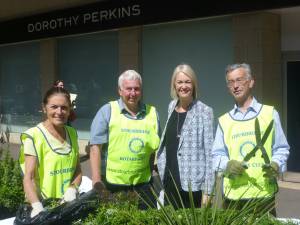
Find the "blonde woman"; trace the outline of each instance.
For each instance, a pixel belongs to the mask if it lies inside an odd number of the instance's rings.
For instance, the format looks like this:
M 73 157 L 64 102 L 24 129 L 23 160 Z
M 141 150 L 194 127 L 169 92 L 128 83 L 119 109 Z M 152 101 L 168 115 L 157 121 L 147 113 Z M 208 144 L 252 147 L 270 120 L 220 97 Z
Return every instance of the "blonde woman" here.
M 165 193 L 168 197 L 174 207 L 190 207 L 188 188 L 190 183 L 194 201 L 196 207 L 201 207 L 201 202 L 205 203 L 214 183 L 214 178 L 212 168 L 211 151 L 213 140 L 213 121 L 214 117 L 212 108 L 206 105 L 199 100 L 197 94 L 198 88 L 196 75 L 190 65 L 182 64 L 176 67 L 173 73 L 171 81 L 171 96 L 173 99 L 170 103 L 168 109 L 168 118 L 163 132 L 159 149 L 157 156 L 157 164 L 160 177 L 163 183 Z M 175 186 L 177 186 L 184 205 L 182 205 Z

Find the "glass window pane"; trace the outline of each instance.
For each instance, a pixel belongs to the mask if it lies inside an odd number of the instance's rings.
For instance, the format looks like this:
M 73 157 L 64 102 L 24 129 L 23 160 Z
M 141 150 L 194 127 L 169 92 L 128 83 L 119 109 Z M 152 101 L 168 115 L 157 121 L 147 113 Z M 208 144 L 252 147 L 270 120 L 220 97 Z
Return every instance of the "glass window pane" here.
M 144 26 L 143 30 L 142 53 L 143 59 L 143 70 L 144 96 L 145 102 L 151 103 L 157 107 L 161 120 L 162 126 L 167 117 L 167 107 L 170 100 L 170 83 L 172 74 L 175 67 L 181 63 L 186 63 L 191 65 L 197 75 L 199 83 L 199 90 L 200 100 L 213 107 L 216 117 L 228 110 L 228 105 L 233 104 L 230 96 L 223 96 L 227 91 L 224 72 L 225 66 L 233 61 L 233 44 L 231 26 L 232 22 L 230 18 L 222 18 L 218 19 L 199 20 L 166 24 Z M 152 90 L 155 86 L 155 91 Z
M 30 127 L 33 126 L 41 120 L 41 97 L 40 84 L 39 69 L 40 71 L 39 62 L 39 43 L 30 43 L 28 44 L 22 44 L 0 47 L 0 110 L 1 114 L 4 114 L 5 120 L 4 122 L 10 125 L 13 132 L 21 132 Z
M 71 92 L 77 94 L 76 105 L 76 111 L 77 118 L 72 124 L 78 131 L 79 137 L 83 139 L 89 139 L 89 134 L 90 126 L 93 118 L 100 107 L 107 102 L 113 100 L 117 97 L 117 90 L 118 64 L 118 32 L 104 32 L 104 33 L 81 36 L 79 37 L 65 38 L 58 40 L 58 46 L 59 78 L 64 80 L 65 88 Z

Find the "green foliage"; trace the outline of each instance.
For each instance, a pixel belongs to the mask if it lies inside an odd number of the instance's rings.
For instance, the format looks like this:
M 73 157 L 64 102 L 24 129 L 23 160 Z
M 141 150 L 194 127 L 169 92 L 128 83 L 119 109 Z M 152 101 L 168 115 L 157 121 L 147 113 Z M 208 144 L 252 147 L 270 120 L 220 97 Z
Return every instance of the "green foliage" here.
M 214 207 L 204 207 L 200 209 L 193 207 L 189 209 L 182 208 L 177 210 L 171 205 L 163 207 L 159 210 L 155 209 L 141 210 L 138 209 L 136 199 L 133 199 L 124 194 L 120 194 L 110 201 L 111 202 L 102 203 L 94 214 L 90 214 L 86 220 L 73 223 L 73 225 L 81 224 L 82 225 L 96 225 L 100 224 L 111 225 L 187 225 L 256 225 L 293 225 L 293 222 L 281 222 L 270 216 L 264 211 L 258 212 L 254 210 L 257 206 L 257 203 L 251 203 L 241 210 L 225 210 Z
M 215 213 L 212 208 L 190 209 L 181 209 L 173 211 L 172 206 L 168 206 L 160 210 L 154 209 L 144 210 L 140 210 L 134 205 L 120 202 L 120 203 L 105 204 L 100 206 L 96 213 L 97 214 L 92 214 L 83 222 L 77 224 L 90 225 L 96 225 L 100 224 L 111 225 L 166 225 L 170 224 L 175 225 L 195 225 L 193 224 L 202 225 L 211 225 L 215 224 L 226 225 L 252 224 L 263 225 L 292 225 L 295 223 L 289 222 L 281 222 L 272 217 L 265 215 L 259 218 L 250 216 L 240 215 L 240 211 L 234 211 L 230 212 L 226 210 L 218 210 Z M 164 214 L 165 211 L 168 214 Z
M 248 201 L 241 208 L 239 200 L 230 204 L 227 209 L 223 209 L 219 207 L 225 202 L 221 202 L 221 203 L 217 205 L 214 198 L 210 197 L 207 204 L 200 209 L 194 207 L 193 200 L 192 191 L 189 183 L 189 196 L 191 204 L 191 208 L 187 209 L 183 207 L 182 209 L 177 210 L 170 204 L 169 209 L 165 207 L 161 207 L 161 218 L 162 224 L 171 225 L 241 225 L 271 225 L 294 224 L 292 223 L 284 223 L 277 220 L 273 216 L 269 215 L 269 210 L 271 210 L 273 205 L 269 198 L 265 198 L 255 199 Z M 216 199 L 220 194 L 221 190 L 218 184 L 216 183 L 213 192 Z M 170 203 L 169 196 L 165 196 L 166 201 Z M 181 205 L 184 205 L 180 196 L 181 201 Z
M 91 214 L 83 223 L 81 222 L 77 224 L 92 225 L 96 225 L 100 224 L 111 225 L 123 224 L 132 225 L 155 225 L 160 224 L 160 212 L 155 209 L 143 210 L 139 210 L 137 206 L 137 198 L 132 198 L 132 195 L 128 195 L 124 193 L 119 193 L 109 202 L 101 204 L 95 214 Z
M 21 171 L 18 161 L 14 160 L 11 156 L 9 152 L 9 148 L 5 149 L 0 146 L 0 207 L 6 208 L 10 211 L 16 211 L 20 203 L 24 201 L 24 195 L 22 182 Z
M 59 206 L 60 204 L 61 206 L 61 199 L 51 198 L 47 199 L 46 199 L 42 201 L 42 203 L 45 209 L 47 210 L 51 210 Z
M 248 207 L 244 210 L 229 210 L 217 209 L 209 207 L 204 207 L 200 209 L 195 208 L 174 210 L 173 211 L 172 206 L 161 208 L 161 218 L 162 224 L 175 225 L 194 225 L 198 224 L 205 225 L 263 225 L 279 225 L 288 224 L 279 221 L 272 217 L 267 214 L 260 215 L 250 213 Z

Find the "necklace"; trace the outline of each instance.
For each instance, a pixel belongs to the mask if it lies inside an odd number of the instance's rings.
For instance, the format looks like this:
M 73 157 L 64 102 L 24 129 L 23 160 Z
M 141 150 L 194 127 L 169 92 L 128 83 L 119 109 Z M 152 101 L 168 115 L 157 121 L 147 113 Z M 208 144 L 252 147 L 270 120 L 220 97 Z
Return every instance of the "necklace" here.
M 181 129 L 179 132 L 179 121 L 180 123 L 179 116 L 179 112 L 175 112 L 177 113 L 177 130 L 176 135 L 177 133 L 176 137 L 179 138 L 180 138 L 181 134 Z

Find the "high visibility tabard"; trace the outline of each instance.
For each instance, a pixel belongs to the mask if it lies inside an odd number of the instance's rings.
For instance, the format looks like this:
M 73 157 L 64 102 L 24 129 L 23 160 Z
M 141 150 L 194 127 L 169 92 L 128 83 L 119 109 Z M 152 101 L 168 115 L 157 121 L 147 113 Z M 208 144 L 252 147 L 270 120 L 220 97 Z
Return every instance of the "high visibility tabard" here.
M 267 197 L 273 196 L 276 191 L 277 193 L 277 182 L 268 178 L 263 177 L 263 173 L 262 168 L 265 163 L 262 157 L 262 151 L 258 151 L 246 164 L 248 167 L 242 175 L 229 178 L 224 177 L 223 184 L 223 191 L 226 198 L 234 200 Z M 219 122 L 224 134 L 224 141 L 227 148 L 230 160 L 234 160 L 243 161 L 244 157 L 256 146 L 255 129 L 255 118 L 257 117 L 247 120 L 235 120 L 227 113 L 219 118 Z M 261 135 L 262 137 L 267 127 L 273 118 L 273 107 L 269 106 L 263 105 L 257 116 L 260 125 Z M 274 127 L 272 130 L 264 145 L 269 158 L 272 159 L 272 140 L 274 133 Z
M 71 149 L 68 154 L 64 154 L 56 153 L 54 148 L 52 149 L 51 145 L 48 141 L 46 135 L 43 131 L 43 129 L 38 126 L 28 130 L 21 134 L 21 141 L 23 142 L 26 137 L 32 139 L 37 155 L 37 168 L 36 170 L 37 176 L 35 176 L 35 182 L 38 187 L 36 188 L 40 191 L 43 198 L 61 198 L 67 188 L 68 188 L 76 170 L 76 166 L 78 161 L 78 150 L 77 135 L 75 130 L 71 127 L 65 126 L 66 131 L 69 136 L 71 144 Z M 21 147 L 19 160 L 23 173 L 25 173 L 25 165 L 24 146 L 22 145 Z
M 149 162 L 151 154 L 158 148 L 159 142 L 157 118 L 156 111 L 154 107 L 146 105 L 146 116 L 142 119 L 132 119 L 128 118 L 120 112 L 118 101 L 114 101 L 110 102 L 111 108 L 111 116 L 109 124 L 109 136 L 106 175 L 107 182 L 113 184 L 129 186 L 149 182 L 151 177 L 150 164 Z

